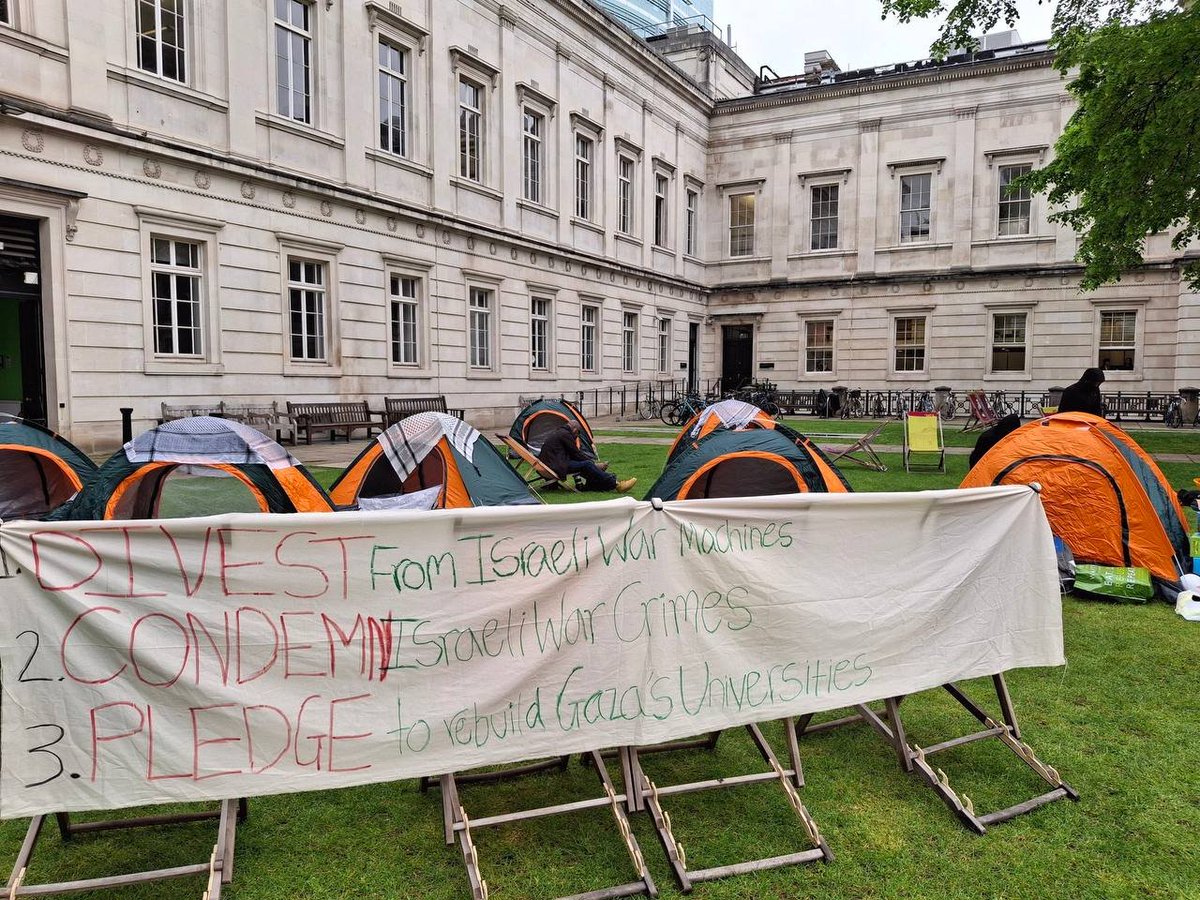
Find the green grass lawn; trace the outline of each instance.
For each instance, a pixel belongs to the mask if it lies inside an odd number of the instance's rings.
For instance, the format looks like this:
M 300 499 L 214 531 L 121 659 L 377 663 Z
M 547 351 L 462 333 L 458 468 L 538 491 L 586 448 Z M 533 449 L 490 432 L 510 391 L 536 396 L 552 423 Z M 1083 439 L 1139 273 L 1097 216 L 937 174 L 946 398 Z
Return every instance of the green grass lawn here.
M 1064 601 L 1067 666 L 1011 672 L 1008 680 L 1027 741 L 1081 793 L 1081 803 L 1057 802 L 976 837 L 963 829 L 929 789 L 899 771 L 892 751 L 863 725 L 807 738 L 801 744 L 807 784 L 801 794 L 836 856 L 834 863 L 782 869 L 696 886 L 695 898 L 917 897 L 1200 897 L 1200 706 L 1195 655 L 1200 626 L 1185 622 L 1164 604 L 1137 606 Z M 442 843 L 439 795 L 408 782 L 258 799 L 239 832 L 236 877 L 226 896 L 238 900 L 313 898 L 461 898 L 470 894 L 459 851 Z M 477 832 L 481 862 L 495 899 L 540 900 L 630 880 L 634 876 L 608 811 L 600 810 Z M 804 834 L 777 787 L 769 784 L 669 799 L 668 808 L 694 867 L 805 849 Z M 27 881 L 36 882 L 207 860 L 215 829 L 207 824 L 81 837 L 63 846 L 50 823 Z M 989 742 L 955 749 L 937 758 L 957 790 L 970 794 L 980 812 L 1007 805 L 1043 790 L 1040 782 L 1008 752 Z M 595 773 L 573 761 L 569 771 L 463 790 L 472 817 L 597 795 Z M 761 770 L 761 763 L 744 733 L 730 731 L 712 754 L 694 752 L 651 757 L 645 767 L 658 784 Z M 936 691 L 905 702 L 910 740 L 926 745 L 969 730 L 974 722 Z M 913 490 L 956 486 L 966 470 L 966 457 L 948 457 L 948 474 L 905 474 L 898 456 L 884 455 L 892 471 L 878 474 L 848 465 L 844 472 L 857 490 Z M 618 443 L 601 436 L 601 451 L 617 474 L 640 478 L 633 495 L 641 497 L 660 472 L 666 447 Z M 647 817 L 638 815 L 633 827 L 663 897 L 681 898 Z M 200 878 L 78 896 L 138 900 L 200 896 Z M 0 863 L 9 864 L 16 853 L 27 822 L 0 822 Z M 1163 469 L 1174 486 L 1189 485 L 1200 466 L 1167 463 Z M 549 492 L 549 502 L 575 502 L 609 495 Z M 779 753 L 785 750 L 779 726 L 766 729 Z M 321 483 L 330 484 L 337 470 L 314 471 Z

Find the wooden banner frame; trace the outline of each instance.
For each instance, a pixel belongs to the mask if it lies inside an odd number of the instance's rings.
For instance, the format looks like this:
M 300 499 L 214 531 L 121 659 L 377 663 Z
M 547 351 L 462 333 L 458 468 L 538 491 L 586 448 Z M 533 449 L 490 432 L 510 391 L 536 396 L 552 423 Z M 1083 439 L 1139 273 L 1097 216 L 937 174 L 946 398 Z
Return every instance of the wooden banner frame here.
M 856 706 L 853 715 L 811 725 L 812 713 L 801 716 L 796 724 L 796 737 L 800 737 L 864 721 L 896 752 L 899 765 L 904 772 L 917 775 L 934 792 L 968 829 L 982 836 L 992 826 L 1061 799 L 1080 800 L 1079 795 L 1053 767 L 1042 762 L 1022 738 L 1012 699 L 1002 672 L 991 676 L 1001 714 L 998 719 L 987 712 L 954 683 L 946 683 L 941 687 L 984 728 L 967 734 L 947 739 L 925 747 L 910 742 L 900 712 L 903 696 L 886 699 L 884 710 L 876 711 L 863 704 Z M 992 738 L 998 740 L 1050 786 L 1051 790 L 999 810 L 987 813 L 978 813 L 970 797 L 955 791 L 944 771 L 930 764 L 928 757 L 955 747 Z
M 218 820 L 217 839 L 207 862 L 63 882 L 25 884 L 26 875 L 47 818 L 44 814 L 32 817 L 4 890 L 6 900 L 24 897 L 43 896 L 118 887 L 141 883 L 162 881 L 202 874 L 208 875 L 202 900 L 220 900 L 223 885 L 230 883 L 233 876 L 236 827 L 248 817 L 248 804 L 245 798 L 222 800 L 218 810 L 148 816 L 88 822 L 72 822 L 68 813 L 56 813 L 55 817 L 62 840 L 66 843 L 78 835 L 107 831 Z

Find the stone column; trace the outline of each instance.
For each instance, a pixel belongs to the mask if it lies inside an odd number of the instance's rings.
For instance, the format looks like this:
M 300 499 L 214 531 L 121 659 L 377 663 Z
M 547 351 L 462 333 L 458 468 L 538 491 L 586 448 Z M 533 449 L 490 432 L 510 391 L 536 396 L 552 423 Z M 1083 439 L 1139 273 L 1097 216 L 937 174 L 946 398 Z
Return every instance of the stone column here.
M 65 3 L 67 19 L 67 42 L 70 48 L 68 60 L 68 74 L 71 109 L 111 119 L 109 107 L 106 50 L 106 5 L 99 3 Z
M 857 231 L 856 239 L 857 255 L 857 272 L 860 276 L 875 272 L 875 251 L 877 239 L 877 225 L 879 166 L 879 119 L 860 121 L 860 140 L 858 166 Z
M 770 222 L 770 228 L 763 230 L 769 235 L 771 260 L 770 273 L 771 280 L 785 280 L 788 275 L 788 255 L 792 233 L 790 215 L 793 190 L 791 174 L 792 133 L 774 134 L 774 162 L 770 189 L 764 193 L 767 209 L 763 211 L 765 221 Z
M 955 109 L 956 121 L 955 128 L 954 157 L 947 166 L 950 176 L 950 189 L 952 200 L 952 210 L 949 218 L 953 228 L 950 238 L 952 243 L 951 269 L 968 269 L 971 264 L 971 245 L 973 234 L 974 175 L 976 170 L 975 157 L 975 127 L 976 107 Z

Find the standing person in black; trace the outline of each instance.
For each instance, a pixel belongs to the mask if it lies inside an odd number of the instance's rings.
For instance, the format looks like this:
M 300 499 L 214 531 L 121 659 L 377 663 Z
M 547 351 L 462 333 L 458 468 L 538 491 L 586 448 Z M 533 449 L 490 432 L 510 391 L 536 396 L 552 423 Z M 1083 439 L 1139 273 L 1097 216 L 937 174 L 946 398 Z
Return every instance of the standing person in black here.
M 578 473 L 584 477 L 586 490 L 627 492 L 637 483 L 636 477 L 620 480 L 600 467 L 595 460 L 582 452 L 578 444 L 579 426 L 574 422 L 569 422 L 549 434 L 545 440 L 538 459 L 562 479 Z
M 1058 408 L 1058 412 L 1084 412 L 1100 417 L 1104 416 L 1103 402 L 1099 386 L 1106 380 L 1103 371 L 1098 368 L 1087 368 L 1079 380 L 1064 390 Z

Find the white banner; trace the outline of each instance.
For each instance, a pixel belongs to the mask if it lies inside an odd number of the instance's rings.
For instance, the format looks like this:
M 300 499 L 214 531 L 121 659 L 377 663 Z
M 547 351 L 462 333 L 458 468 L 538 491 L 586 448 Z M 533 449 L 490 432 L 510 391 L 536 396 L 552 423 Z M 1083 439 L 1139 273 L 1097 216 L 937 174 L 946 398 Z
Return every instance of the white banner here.
M 226 516 L 217 518 L 105 523 L 9 523 L 0 528 L 0 545 L 10 577 L 0 581 L 4 612 L 0 627 L 0 816 L 101 809 L 168 801 L 248 796 L 377 782 L 603 747 L 660 742 L 735 725 L 845 706 L 1020 667 L 1063 664 L 1060 599 L 1050 532 L 1037 495 L 1024 486 L 898 494 L 804 495 L 666 504 L 663 509 L 631 501 L 456 511 Z

